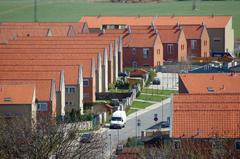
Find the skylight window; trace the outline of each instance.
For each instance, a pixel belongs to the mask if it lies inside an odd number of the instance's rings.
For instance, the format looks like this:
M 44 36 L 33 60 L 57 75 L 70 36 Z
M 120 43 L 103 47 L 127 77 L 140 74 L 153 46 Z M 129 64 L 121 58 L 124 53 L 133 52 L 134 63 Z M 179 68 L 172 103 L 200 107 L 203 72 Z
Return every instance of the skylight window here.
M 206 88 L 208 89 L 208 92 L 214 92 L 214 89 L 211 87 Z
M 12 98 L 10 97 L 5 97 L 4 100 L 4 102 L 11 102 L 12 100 Z

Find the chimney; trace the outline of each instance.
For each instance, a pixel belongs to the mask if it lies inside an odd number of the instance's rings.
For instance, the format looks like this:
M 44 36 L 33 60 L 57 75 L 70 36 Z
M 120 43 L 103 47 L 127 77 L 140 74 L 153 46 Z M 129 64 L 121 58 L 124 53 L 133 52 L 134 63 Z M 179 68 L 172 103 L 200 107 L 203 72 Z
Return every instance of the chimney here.
M 131 33 L 131 28 L 129 24 L 128 29 L 128 33 L 131 34 L 132 32 Z

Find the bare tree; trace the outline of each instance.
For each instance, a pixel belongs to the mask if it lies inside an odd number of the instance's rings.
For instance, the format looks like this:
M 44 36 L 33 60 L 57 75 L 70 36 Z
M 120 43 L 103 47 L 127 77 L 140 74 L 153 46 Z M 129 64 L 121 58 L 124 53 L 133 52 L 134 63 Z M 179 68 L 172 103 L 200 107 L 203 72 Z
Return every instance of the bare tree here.
M 40 159 L 44 158 L 54 158 L 59 159 L 88 158 L 88 159 L 95 158 L 103 153 L 102 149 L 106 146 L 105 139 L 105 134 L 96 132 L 91 133 L 91 137 L 88 142 L 81 142 L 80 136 L 81 132 L 78 127 L 78 123 L 69 124 L 61 123 L 56 123 L 53 119 L 49 118 L 45 118 L 37 121 L 39 122 L 31 124 L 25 120 L 21 118 L 16 118 L 8 120 L 2 118 L 0 121 L 0 158 L 21 158 L 28 159 L 36 158 Z

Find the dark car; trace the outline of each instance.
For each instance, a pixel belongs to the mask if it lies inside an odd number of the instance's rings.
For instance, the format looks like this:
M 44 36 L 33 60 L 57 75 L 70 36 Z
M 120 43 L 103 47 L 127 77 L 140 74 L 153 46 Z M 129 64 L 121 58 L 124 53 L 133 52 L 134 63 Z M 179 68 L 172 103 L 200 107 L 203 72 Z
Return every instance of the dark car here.
M 161 81 L 160 83 L 160 78 L 154 78 L 153 82 L 151 83 L 154 85 L 160 85 Z
M 81 134 L 80 141 L 80 142 L 85 143 L 90 143 L 93 138 L 93 135 L 90 133 L 86 133 L 82 135 Z
M 124 72 L 122 72 L 118 73 L 118 76 L 121 77 L 127 77 L 128 75 L 128 74 Z

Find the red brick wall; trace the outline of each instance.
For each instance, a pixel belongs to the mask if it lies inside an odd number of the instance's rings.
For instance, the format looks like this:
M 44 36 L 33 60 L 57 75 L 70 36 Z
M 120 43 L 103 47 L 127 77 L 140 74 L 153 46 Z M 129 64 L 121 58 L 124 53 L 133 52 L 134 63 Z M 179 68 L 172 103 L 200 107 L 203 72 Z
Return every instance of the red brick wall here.
M 163 58 L 165 61 L 169 60 L 174 61 L 178 61 L 178 46 L 175 42 L 173 45 L 173 51 L 170 55 L 170 53 L 168 53 L 168 51 L 167 47 L 168 43 L 164 43 L 163 46 Z
M 187 53 L 188 57 L 194 57 L 192 56 L 197 57 L 201 57 L 201 49 L 202 51 L 201 47 L 202 48 L 201 42 L 202 44 L 202 40 L 198 39 L 188 39 L 187 42 Z M 191 48 L 191 40 L 196 40 L 197 42 L 196 48 L 194 49 Z
M 133 47 L 123 47 L 123 67 L 132 67 L 133 60 L 137 62 L 137 66 L 141 66 L 148 65 L 153 67 L 154 65 L 153 55 L 154 53 L 154 49 L 153 47 L 149 48 L 149 57 L 146 59 L 144 58 L 143 53 L 143 47 L 137 47 L 135 48 L 136 50 L 134 54 L 133 53 L 132 51 Z
M 83 101 L 88 103 L 91 102 L 95 102 L 96 100 L 96 95 L 95 97 L 96 89 L 96 82 L 94 77 L 94 79 L 90 78 L 85 78 L 88 79 L 89 83 L 89 85 L 87 86 L 83 86 L 83 91 L 86 96 L 83 97 Z

